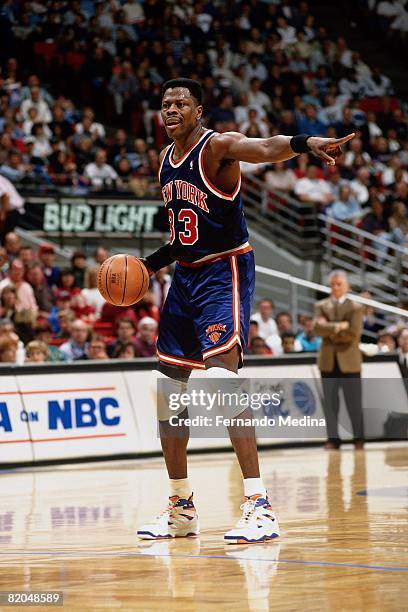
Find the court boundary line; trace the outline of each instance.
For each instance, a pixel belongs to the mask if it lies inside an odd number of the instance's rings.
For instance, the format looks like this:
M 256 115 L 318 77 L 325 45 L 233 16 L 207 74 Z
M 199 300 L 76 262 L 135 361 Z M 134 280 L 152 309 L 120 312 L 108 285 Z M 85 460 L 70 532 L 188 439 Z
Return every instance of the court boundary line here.
M 272 563 L 292 564 L 318 566 L 340 567 L 355 569 L 367 569 L 377 571 L 385 571 L 404 572 L 408 571 L 408 567 L 373 565 L 344 562 L 318 561 L 275 559 L 268 559 L 252 557 L 250 558 L 236 556 L 216 555 L 194 555 L 177 553 L 175 554 L 160 554 L 124 552 L 99 552 L 95 551 L 85 552 L 55 551 L 51 552 L 47 551 L 33 551 L 29 552 L 0 552 L 0 556 L 22 555 L 29 556 L 41 556 L 43 555 L 65 557 L 137 557 L 194 559 L 212 559 L 242 561 L 256 561 Z

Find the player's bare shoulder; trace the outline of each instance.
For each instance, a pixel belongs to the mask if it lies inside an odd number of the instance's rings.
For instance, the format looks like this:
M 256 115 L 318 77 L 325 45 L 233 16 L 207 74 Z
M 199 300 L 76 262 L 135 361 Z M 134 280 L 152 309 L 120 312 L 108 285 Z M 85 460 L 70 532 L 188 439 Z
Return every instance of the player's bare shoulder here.
M 210 157 L 219 161 L 223 160 L 223 162 L 229 161 L 233 164 L 236 160 L 230 154 L 233 145 L 238 143 L 247 137 L 239 132 L 225 132 L 223 133 L 215 133 L 208 142 L 207 150 Z
M 159 163 L 161 164 L 167 152 L 170 145 L 166 146 L 160 151 L 159 158 Z

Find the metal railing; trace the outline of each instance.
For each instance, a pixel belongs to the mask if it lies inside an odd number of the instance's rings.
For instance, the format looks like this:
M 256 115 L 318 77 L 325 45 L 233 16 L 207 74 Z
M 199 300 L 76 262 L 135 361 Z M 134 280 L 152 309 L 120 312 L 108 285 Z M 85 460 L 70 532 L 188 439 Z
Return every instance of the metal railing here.
M 264 181 L 252 176 L 246 176 L 243 182 L 242 193 L 245 206 L 245 214 L 247 218 L 257 225 L 261 231 L 268 233 L 268 237 L 277 245 L 289 251 L 295 256 L 314 260 L 319 259 L 321 252 L 321 238 L 316 207 L 312 204 L 300 202 L 284 192 L 269 189 Z
M 256 268 L 257 275 L 264 276 L 275 279 L 273 285 L 264 285 L 269 287 L 270 294 L 278 308 L 290 311 L 294 323 L 296 323 L 299 314 L 313 315 L 313 307 L 317 300 L 322 298 L 321 294 L 330 295 L 330 290 L 327 286 L 314 282 L 303 279 L 272 269 L 257 265 Z M 401 318 L 408 323 L 408 310 L 372 299 L 351 292 L 346 296 L 354 301 L 373 308 L 377 311 L 384 313 L 383 318 L 376 319 L 382 322 L 383 326 L 399 323 Z M 364 334 L 374 340 L 376 339 L 376 334 L 364 329 Z M 257 280 L 258 285 L 263 283 Z M 277 288 L 278 281 L 280 286 Z
M 318 217 L 322 223 L 321 230 L 324 238 L 323 243 L 323 259 L 328 269 L 341 268 L 349 272 L 354 285 L 364 288 L 368 288 L 373 295 L 379 299 L 394 304 L 408 299 L 408 249 L 388 240 L 365 231 L 348 223 L 338 221 L 321 213 Z
M 351 224 L 336 220 L 328 215 L 320 213 L 318 205 L 300 202 L 284 192 L 270 190 L 265 182 L 255 177 L 249 176 L 243 181 L 243 192 L 246 216 L 276 244 L 297 257 L 323 264 L 318 271 L 320 275 L 335 268 L 340 268 L 349 272 L 351 284 L 360 290 L 367 289 L 380 301 L 396 304 L 408 300 L 408 249 L 380 236 L 369 233 Z

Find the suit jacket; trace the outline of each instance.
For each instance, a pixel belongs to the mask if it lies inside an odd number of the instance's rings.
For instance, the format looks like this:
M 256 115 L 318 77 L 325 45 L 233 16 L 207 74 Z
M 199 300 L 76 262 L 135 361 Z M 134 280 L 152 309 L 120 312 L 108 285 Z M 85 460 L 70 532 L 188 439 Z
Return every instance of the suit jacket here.
M 317 335 L 323 337 L 318 357 L 318 366 L 322 372 L 333 372 L 335 365 L 335 355 L 340 369 L 343 373 L 359 373 L 361 369 L 362 356 L 359 347 L 363 326 L 363 308 L 360 304 L 347 299 L 341 304 L 335 304 L 330 297 L 315 303 L 315 314 L 314 329 Z M 337 332 L 335 330 L 336 323 L 346 321 L 350 324 L 348 329 Z M 318 317 L 325 317 L 326 322 L 317 322 Z
M 398 361 L 400 366 L 401 372 L 403 378 L 408 378 L 408 367 L 405 355 L 403 354 L 402 353 L 400 348 L 398 351 Z

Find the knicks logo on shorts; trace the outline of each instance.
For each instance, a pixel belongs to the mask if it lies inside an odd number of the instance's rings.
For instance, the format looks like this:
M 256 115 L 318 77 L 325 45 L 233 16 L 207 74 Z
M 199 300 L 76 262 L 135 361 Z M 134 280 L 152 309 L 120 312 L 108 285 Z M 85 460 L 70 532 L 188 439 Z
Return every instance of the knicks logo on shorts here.
M 226 331 L 226 325 L 224 324 L 214 324 L 209 326 L 208 326 L 205 333 L 214 344 L 220 339 L 222 333 Z

